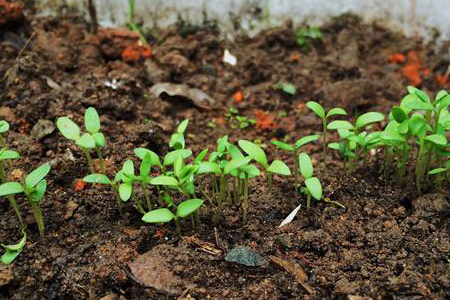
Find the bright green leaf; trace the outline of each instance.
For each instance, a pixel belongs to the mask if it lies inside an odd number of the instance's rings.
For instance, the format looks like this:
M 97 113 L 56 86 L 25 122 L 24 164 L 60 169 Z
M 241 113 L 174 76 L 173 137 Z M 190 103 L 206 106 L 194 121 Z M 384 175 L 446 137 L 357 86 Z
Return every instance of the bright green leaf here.
M 169 209 L 165 208 L 160 208 L 162 209 L 157 209 L 146 213 L 142 218 L 142 222 L 143 221 L 147 223 L 163 223 L 170 222 L 175 216 Z
M 63 135 L 65 137 L 68 139 L 74 140 L 78 140 L 80 136 L 80 130 L 77 124 L 74 123 L 70 118 L 66 117 L 61 117 L 57 119 L 57 127 Z
M 282 87 L 281 87 L 284 92 L 291 95 L 295 95 L 296 93 L 296 88 L 293 84 L 289 83 L 282 83 Z
M 306 144 L 319 139 L 320 137 L 320 135 L 308 135 L 310 136 L 306 136 L 299 139 L 295 142 L 294 148 L 297 149 L 301 147 Z
M 274 160 L 271 164 L 267 171 L 273 173 L 284 175 L 286 176 L 291 175 L 291 172 L 288 166 L 283 162 L 279 160 Z
M 84 133 L 80 138 L 75 141 L 77 145 L 83 148 L 90 149 L 96 148 L 95 147 L 95 140 L 91 134 L 89 133 Z
M 10 127 L 8 122 L 7 122 L 3 120 L 1 121 L 0 122 L 0 133 L 3 133 L 9 130 Z
M 431 134 L 433 135 L 426 136 L 425 139 L 426 140 L 440 146 L 445 146 L 447 145 L 447 141 L 446 137 L 439 134 Z
M 266 169 L 269 167 L 266 155 L 262 149 L 257 145 L 249 141 L 245 140 L 239 140 L 238 143 L 241 148 L 251 157 L 256 161 L 258 162 Z
M 197 156 L 196 156 L 194 160 L 194 164 L 196 163 L 200 163 L 202 160 L 203 162 L 203 160 L 206 155 L 208 151 L 208 148 L 203 149 Z
M 328 118 L 334 115 L 347 115 L 347 113 L 344 109 L 340 108 L 333 108 L 326 114 L 326 118 Z
M 186 119 L 182 121 L 178 126 L 176 132 L 179 133 L 184 133 L 188 125 L 189 121 L 189 119 Z
M 183 159 L 186 159 L 191 156 L 192 152 L 191 150 L 187 149 L 177 149 L 179 150 L 175 150 L 168 153 L 166 155 L 164 158 L 164 162 L 162 163 L 166 166 L 171 165 L 175 162 L 175 160 L 178 156 L 182 156 Z
M 312 177 L 313 173 L 313 166 L 310 157 L 305 153 L 300 153 L 299 158 L 299 165 L 302 176 L 307 179 L 308 178 Z
M 84 182 L 88 183 L 92 183 L 97 184 L 95 183 L 104 184 L 111 184 L 111 182 L 109 178 L 106 175 L 102 174 L 92 174 L 85 176 L 83 179 Z
M 320 182 L 318 178 L 316 177 L 312 177 L 305 180 L 305 184 L 312 197 L 316 199 L 316 200 L 320 200 L 322 197 L 322 187 Z
M 441 173 L 447 171 L 447 169 L 445 168 L 437 168 L 435 169 L 434 169 L 430 171 L 429 170 L 429 174 L 432 174 L 430 175 Z
M 153 178 L 150 182 L 150 184 L 155 185 L 160 185 L 173 186 L 177 186 L 178 184 L 177 178 L 176 180 L 175 178 L 168 176 L 163 175 Z
M 306 106 L 310 109 L 317 115 L 322 119 L 326 118 L 324 109 L 318 102 L 312 101 L 308 101 L 306 104 Z
M 24 192 L 24 190 L 21 184 L 17 182 L 7 182 L 0 185 L 0 196 L 3 196 L 11 194 L 15 194 Z
M 197 210 L 202 206 L 203 202 L 203 200 L 199 199 L 191 199 L 186 201 L 185 201 L 178 205 L 177 210 L 177 216 L 181 217 L 185 217 L 191 214 Z
M 25 177 L 25 184 L 28 188 L 32 188 L 34 187 L 47 175 L 51 168 L 49 163 L 47 163 L 42 165 L 33 171 Z
M 97 147 L 104 147 L 106 143 L 106 140 L 104 134 L 100 132 L 98 132 L 91 135 L 94 139 L 95 143 Z
M 98 114 L 95 108 L 91 107 L 90 107 L 86 110 L 85 115 L 85 127 L 88 132 L 92 134 L 99 132 L 100 128 L 100 119 Z
M 295 150 L 293 146 L 290 145 L 277 140 L 271 140 L 271 143 L 277 147 L 284 150 L 292 152 Z
M 241 158 L 233 159 L 225 165 L 224 170 L 224 174 L 229 174 L 231 171 L 247 164 L 251 161 L 252 158 L 250 157 L 245 157 Z
M 201 174 L 213 173 L 216 174 L 221 174 L 221 169 L 219 165 L 215 163 L 211 162 L 201 162 L 199 165 L 198 173 Z
M 20 154 L 18 152 L 11 150 L 9 150 L 5 149 L 5 150 L 0 152 L 0 160 L 12 159 L 16 159 L 20 158 Z
M 377 112 L 368 112 L 358 117 L 355 124 L 355 129 L 360 129 L 372 123 L 379 122 L 383 121 L 385 117 L 384 114 Z
M 161 167 L 161 165 L 159 157 L 156 153 L 148 149 L 142 148 L 135 148 L 134 151 L 135 155 L 139 157 L 140 159 L 144 159 L 145 155 L 148 153 L 150 154 L 152 159 L 151 158 L 152 165 L 156 165 L 160 167 Z
M 391 109 L 391 111 L 395 121 L 399 123 L 401 123 L 408 119 L 408 117 L 406 113 L 401 107 L 395 106 Z
M 333 121 L 327 125 L 327 129 L 330 130 L 342 129 L 353 130 L 354 128 L 352 124 L 350 122 L 341 120 L 336 120 L 334 121 Z
M 125 202 L 129 200 L 132 194 L 132 183 L 130 182 L 126 182 L 119 185 L 119 195 L 121 200 Z

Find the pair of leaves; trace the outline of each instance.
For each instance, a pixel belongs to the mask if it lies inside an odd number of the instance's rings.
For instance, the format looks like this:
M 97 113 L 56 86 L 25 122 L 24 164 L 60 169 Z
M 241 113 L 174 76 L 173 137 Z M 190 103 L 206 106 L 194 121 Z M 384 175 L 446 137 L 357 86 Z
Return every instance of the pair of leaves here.
M 164 223 L 169 222 L 176 217 L 180 217 L 182 218 L 187 216 L 191 214 L 200 208 L 203 204 L 203 200 L 199 199 L 191 199 L 181 203 L 177 208 L 176 215 L 171 212 L 168 208 L 163 208 L 151 211 L 146 213 L 142 218 L 143 221 L 149 223 Z
M 334 115 L 347 115 L 346 111 L 344 109 L 340 108 L 333 108 L 327 113 L 325 113 L 323 106 L 318 103 L 314 101 L 308 101 L 305 105 L 309 108 L 324 121 L 330 117 Z
M 184 149 L 185 147 L 185 142 L 184 133 L 187 128 L 189 121 L 189 119 L 184 119 L 178 126 L 175 133 L 172 134 L 169 143 L 169 147 L 179 150 L 180 149 Z
M 271 141 L 272 144 L 279 148 L 290 152 L 294 152 L 299 148 L 306 144 L 319 139 L 321 135 L 308 135 L 310 136 L 306 136 L 299 139 L 295 142 L 294 146 L 292 146 L 286 143 L 280 141 L 274 140 Z
M 47 185 L 45 180 L 43 180 L 50 170 L 50 166 L 47 162 L 46 164 L 42 165 L 33 171 L 25 177 L 25 186 L 23 186 L 17 182 L 11 182 L 3 183 L 0 187 L 0 196 L 5 196 L 5 195 L 21 193 L 26 191 L 30 195 L 34 201 L 40 201 L 45 193 Z
M 350 122 L 342 120 L 336 120 L 332 122 L 327 125 L 327 129 L 332 130 L 342 129 L 351 130 L 357 130 L 361 129 L 370 124 L 383 121 L 385 117 L 384 114 L 377 112 L 368 112 L 358 117 L 355 123 L 354 127 Z
M 20 156 L 18 152 L 11 150 L 6 149 L 8 148 L 4 148 L 0 150 L 0 161 L 10 159 L 16 159 L 20 158 Z

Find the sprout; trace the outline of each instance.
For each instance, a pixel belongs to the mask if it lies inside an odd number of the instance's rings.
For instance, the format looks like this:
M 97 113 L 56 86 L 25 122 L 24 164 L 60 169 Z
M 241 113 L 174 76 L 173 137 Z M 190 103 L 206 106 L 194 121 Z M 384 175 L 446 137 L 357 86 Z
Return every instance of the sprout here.
M 7 245 L 1 244 L 5 251 L 5 253 L 1 256 L 0 260 L 3 264 L 7 265 L 12 263 L 22 251 L 26 242 L 27 236 L 25 230 L 22 230 L 23 237 L 19 243 L 12 245 Z
M 60 131 L 66 138 L 74 141 L 76 145 L 80 147 L 85 155 L 86 156 L 91 173 L 95 173 L 94 165 L 90 153 L 90 149 L 96 149 L 100 163 L 102 172 L 105 173 L 106 171 L 101 153 L 101 149 L 106 143 L 103 133 L 99 132 L 100 128 L 100 123 L 98 114 L 94 108 L 91 107 L 86 110 L 85 117 L 85 127 L 88 132 L 80 136 L 80 129 L 69 117 L 61 117 L 57 119 L 57 126 Z
M 0 123 L 0 145 L 2 148 L 6 148 L 7 146 L 6 140 L 4 138 L 2 134 L 9 130 L 10 127 L 8 122 L 1 120 Z
M 317 177 L 313 177 L 313 166 L 310 157 L 305 153 L 300 153 L 299 158 L 299 163 L 301 174 L 305 180 L 305 187 L 301 191 L 307 195 L 307 210 L 311 210 L 310 209 L 311 196 L 318 201 L 322 199 L 322 187 L 320 181 Z
M 184 119 L 178 126 L 175 133 L 172 134 L 169 143 L 169 147 L 176 149 L 176 150 L 185 148 L 185 142 L 184 133 L 187 128 L 189 121 L 189 119 Z
M 37 222 L 40 235 L 43 236 L 44 234 L 44 221 L 41 210 L 40 205 L 46 191 L 47 183 L 45 179 L 44 179 L 50 170 L 50 164 L 46 163 L 47 164 L 42 165 L 27 175 L 22 183 L 14 182 L 7 182 L 0 185 L 0 196 L 4 196 L 16 194 L 21 193 L 25 194 L 29 205 L 32 211 Z
M 7 160 L 16 159 L 20 158 L 20 154 L 15 151 L 9 150 L 6 148 L 4 148 L 0 150 L 0 181 L 1 183 L 5 183 L 7 182 L 7 178 L 5 169 L 3 165 L 3 161 Z M 8 199 L 15 212 L 20 224 L 22 228 L 26 227 L 25 223 L 23 221 L 19 207 L 17 203 L 13 194 L 9 194 L 5 196 L 8 198 Z

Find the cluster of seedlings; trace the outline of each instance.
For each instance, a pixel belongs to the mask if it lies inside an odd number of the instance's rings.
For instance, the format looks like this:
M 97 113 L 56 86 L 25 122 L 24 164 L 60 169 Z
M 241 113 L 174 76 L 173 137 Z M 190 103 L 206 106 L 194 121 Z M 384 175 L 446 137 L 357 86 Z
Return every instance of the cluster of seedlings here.
M 182 121 L 168 141 L 171 151 L 162 157 L 149 149 L 141 148 L 133 149 L 140 163 L 137 171 L 133 160 L 127 160 L 116 174 L 107 174 L 100 149 L 106 145 L 106 140 L 100 129 L 100 117 L 94 108 L 87 108 L 85 115 L 85 133 L 81 135 L 79 126 L 65 116 L 57 119 L 57 127 L 65 137 L 75 142 L 85 154 L 91 173 L 82 179 L 85 183 L 110 185 L 115 195 L 120 213 L 125 202 L 131 202 L 138 212 L 142 214 L 142 221 L 149 223 L 164 223 L 174 221 L 177 233 L 181 234 L 180 221 L 188 217 L 194 228 L 199 225 L 201 212 L 211 208 L 214 223 L 219 224 L 223 204 L 227 202 L 242 207 L 242 223 L 246 225 L 249 206 L 249 185 L 255 177 L 263 177 L 267 182 L 267 189 L 270 193 L 274 174 L 292 177 L 294 189 L 306 195 L 307 210 L 311 209 L 311 199 L 323 200 L 322 186 L 318 177 L 314 176 L 314 168 L 310 156 L 300 149 L 307 144 L 321 139 L 323 150 L 323 164 L 326 172 L 328 149 L 336 150 L 341 157 L 345 167 L 349 172 L 368 160 L 369 153 L 385 154 L 384 163 L 381 167 L 381 173 L 387 175 L 394 165 L 400 181 L 406 180 L 409 166 L 414 167 L 417 192 L 421 193 L 423 183 L 429 176 L 434 175 L 438 185 L 450 180 L 450 152 L 446 133 L 450 128 L 450 94 L 441 90 L 432 102 L 425 92 L 413 87 L 408 87 L 408 92 L 399 105 L 392 108 L 385 129 L 374 132 L 373 128 L 382 128 L 380 122 L 385 121 L 385 115 L 378 112 L 368 112 L 357 117 L 354 123 L 344 120 L 328 120 L 332 117 L 348 115 L 342 108 L 333 108 L 327 112 L 319 103 L 310 100 L 306 105 L 321 119 L 322 133 L 299 138 L 293 145 L 273 139 L 272 144 L 290 154 L 294 162 L 291 167 L 279 159 L 270 162 L 262 147 L 248 140 L 238 140 L 236 145 L 225 136 L 218 139 L 216 148 L 208 156 L 209 149 L 204 149 L 194 156 L 192 151 L 186 147 L 184 134 L 188 126 L 189 120 Z M 1 134 L 8 130 L 9 125 L 3 120 L 0 124 L 0 141 L 3 147 L 0 153 L 0 196 L 7 196 L 24 230 L 25 226 L 14 194 L 23 193 L 37 221 L 40 234 L 44 235 L 44 223 L 40 207 L 47 186 L 44 178 L 50 170 L 50 164 L 45 164 L 30 173 L 20 182 L 9 182 L 6 170 L 10 165 L 10 161 L 20 157 L 17 152 L 9 150 Z M 5 246 L 4 262 L 11 262 L 23 248 L 26 238 L 25 232 L 20 244 Z M 339 141 L 329 142 L 328 134 L 329 130 L 337 130 Z M 95 149 L 100 165 L 97 173 L 90 151 Z M 326 202 L 343 207 L 340 203 L 325 199 Z

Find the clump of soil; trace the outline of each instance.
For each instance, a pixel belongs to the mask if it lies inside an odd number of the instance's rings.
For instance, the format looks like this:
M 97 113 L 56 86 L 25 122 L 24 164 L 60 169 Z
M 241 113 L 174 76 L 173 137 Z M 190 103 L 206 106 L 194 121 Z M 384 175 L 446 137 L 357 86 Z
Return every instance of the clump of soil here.
M 450 295 L 449 261 L 450 257 L 449 196 L 436 190 L 418 197 L 411 186 L 391 183 L 381 176 L 376 157 L 365 167 L 348 174 L 343 170 L 339 158 L 331 156 L 327 169 L 321 167 L 321 146 L 314 143 L 304 149 L 313 157 L 327 197 L 344 205 L 346 209 L 316 201 L 311 211 L 301 209 L 293 222 L 282 228 L 277 227 L 285 217 L 305 199 L 295 192 L 290 179 L 275 178 L 274 188 L 269 192 L 262 178 L 251 182 L 249 224 L 241 226 L 238 207 L 226 203 L 221 224 L 214 228 L 209 209 L 202 212 L 202 225 L 194 232 L 187 223 L 183 227 L 184 238 L 178 238 L 172 225 L 146 225 L 131 204 L 126 204 L 124 215 L 118 213 L 114 196 L 109 189 L 98 186 L 75 187 L 74 183 L 89 172 L 81 152 L 48 124 L 65 114 L 81 125 L 86 107 L 93 106 L 101 113 L 102 130 L 109 140 L 104 152 L 109 173 L 114 174 L 137 147 L 146 147 L 161 155 L 168 151 L 167 139 L 181 119 L 190 118 L 186 144 L 196 153 L 205 147 L 213 148 L 218 137 L 228 133 L 231 140 L 246 139 L 264 142 L 272 158 L 290 159 L 270 144 L 272 138 L 293 140 L 321 130 L 320 121 L 304 106 L 307 100 L 316 100 L 328 107 L 342 107 L 351 113 L 372 110 L 386 112 L 402 98 L 409 79 L 430 92 L 446 87 L 446 81 L 435 81 L 436 76 L 445 74 L 450 58 L 436 46 L 392 32 L 376 24 L 364 24 L 352 16 L 343 16 L 322 27 L 324 38 L 304 54 L 295 43 L 295 31 L 288 26 L 268 30 L 251 39 L 245 36 L 237 36 L 234 43 L 225 43 L 216 29 L 208 27 L 181 33 L 175 28 L 160 31 L 151 43 L 151 58 L 142 57 L 127 63 L 121 60 L 123 51 L 138 38 L 125 30 L 99 30 L 97 36 L 89 33 L 85 23 L 76 17 L 53 19 L 34 18 L 32 23 L 0 30 L 0 117 L 12 125 L 6 137 L 10 146 L 22 155 L 13 168 L 28 172 L 46 160 L 52 163 L 43 209 L 46 225 L 46 237 L 40 238 L 32 218 L 27 217 L 29 236 L 25 249 L 11 266 L 0 266 L 0 299 L 216 299 L 363 299 L 356 296 L 378 299 L 448 299 Z M 181 83 L 209 94 L 215 102 L 211 107 L 201 108 L 185 97 L 163 95 L 159 98 L 149 91 L 159 82 Z M 18 224 L 6 200 L 0 203 L 0 242 L 11 243 L 21 238 Z M 224 257 L 234 246 L 247 246 L 265 259 L 266 263 L 255 268 L 224 261 Z M 257 119 L 257 125 L 238 130 L 230 129 L 225 113 L 232 104 L 241 115 Z M 298 92 L 291 96 L 273 88 L 277 82 L 292 82 Z M 417 76 L 411 76 L 411 59 L 388 59 L 395 52 L 410 58 L 414 50 Z M 237 66 L 221 62 L 225 48 L 237 57 Z M 29 215 L 26 205 L 21 209 Z

